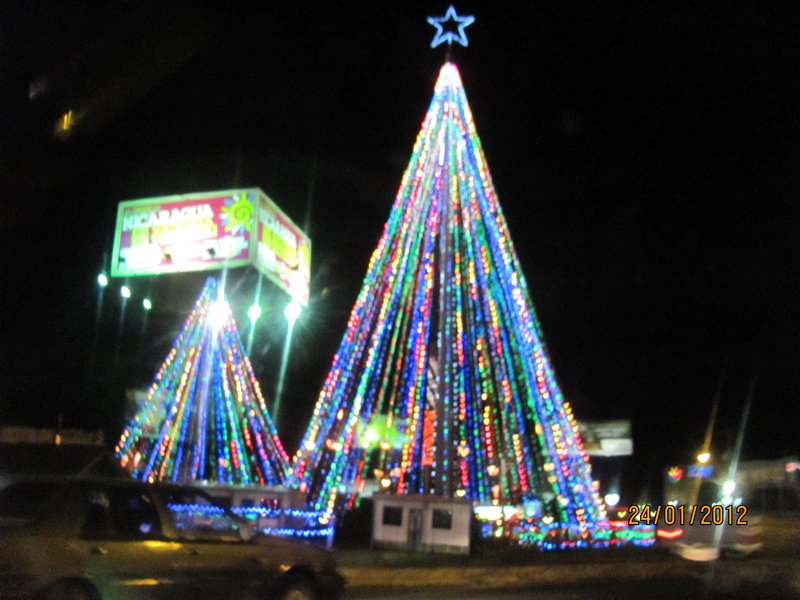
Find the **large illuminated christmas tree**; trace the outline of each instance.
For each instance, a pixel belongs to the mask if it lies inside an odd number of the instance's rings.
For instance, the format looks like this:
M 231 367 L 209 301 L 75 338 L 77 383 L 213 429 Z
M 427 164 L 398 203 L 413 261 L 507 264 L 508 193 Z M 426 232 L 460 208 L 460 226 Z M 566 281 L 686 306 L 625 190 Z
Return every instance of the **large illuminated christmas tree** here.
M 202 482 L 272 485 L 282 484 L 287 470 L 288 458 L 277 435 L 229 307 L 216 280 L 210 277 L 155 378 L 145 402 L 123 432 L 116 448 L 117 457 L 134 478 L 149 482 L 162 481 L 183 483 Z
M 606 520 L 606 511 L 591 477 L 591 468 L 572 410 L 559 389 L 523 274 L 488 169 L 457 67 L 448 61 L 440 70 L 433 97 L 381 238 L 371 258 L 363 284 L 294 463 L 290 481 L 306 493 L 316 508 L 331 510 L 347 505 L 372 478 L 387 492 L 462 497 L 486 504 L 538 505 L 545 523 L 557 523 L 587 532 Z

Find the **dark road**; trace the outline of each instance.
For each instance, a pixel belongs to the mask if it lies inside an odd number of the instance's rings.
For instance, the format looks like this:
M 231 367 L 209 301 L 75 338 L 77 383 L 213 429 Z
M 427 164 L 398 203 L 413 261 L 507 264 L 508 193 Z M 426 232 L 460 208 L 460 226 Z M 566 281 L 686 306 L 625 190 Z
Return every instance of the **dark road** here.
M 342 555 L 342 570 L 348 581 L 345 599 L 396 599 L 409 600 L 433 598 L 449 600 L 511 600 L 531 598 L 553 600 L 581 599 L 612 600 L 648 598 L 661 599 L 713 600 L 727 598 L 800 599 L 800 546 L 795 527 L 787 527 L 783 539 L 771 528 L 763 551 L 754 557 L 728 558 L 711 563 L 687 561 L 662 549 L 631 551 L 616 553 L 561 555 L 538 555 L 466 557 L 427 556 L 412 563 L 412 555 L 374 555 L 371 563 L 355 554 Z
M 455 600 L 520 600 L 527 599 L 548 600 L 579 600 L 662 599 L 710 600 L 754 598 L 776 600 L 800 598 L 800 589 L 790 590 L 771 582 L 766 582 L 760 585 L 753 584 L 724 586 L 719 583 L 707 588 L 702 578 L 676 578 L 672 579 L 658 579 L 630 582 L 602 582 L 592 583 L 582 582 L 578 585 L 567 582 L 557 587 L 552 586 L 496 589 L 455 589 L 436 587 L 412 590 L 404 589 L 363 589 L 349 590 L 344 597 L 348 600 L 365 599 L 425 600 L 430 599 Z

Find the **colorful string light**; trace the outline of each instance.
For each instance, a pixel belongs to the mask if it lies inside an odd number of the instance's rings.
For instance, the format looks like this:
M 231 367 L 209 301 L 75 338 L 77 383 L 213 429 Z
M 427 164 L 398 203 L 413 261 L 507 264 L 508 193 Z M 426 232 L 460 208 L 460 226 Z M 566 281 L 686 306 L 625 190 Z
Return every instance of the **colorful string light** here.
M 230 513 L 244 518 L 253 530 L 265 535 L 306 539 L 323 538 L 329 547 L 333 540 L 334 528 L 323 512 L 292 509 L 274 509 L 262 507 L 231 507 Z M 200 531 L 206 530 L 221 531 L 232 530 L 237 524 L 227 520 L 228 511 L 219 506 L 194 503 L 168 503 L 167 507 L 172 514 L 177 529 Z M 249 523 L 260 518 L 280 522 L 279 526 L 261 526 L 257 523 Z
M 183 483 L 210 482 L 237 484 L 282 485 L 287 470 L 288 458 L 282 446 L 246 354 L 234 319 L 215 280 L 209 277 L 181 332 L 160 368 L 142 406 L 123 431 L 115 450 L 121 464 L 134 478 L 149 482 L 162 481 Z
M 550 521 L 583 532 L 610 528 L 572 410 L 558 387 L 527 287 L 491 178 L 456 65 L 447 62 L 440 71 L 434 94 L 381 238 L 370 260 L 365 279 L 289 475 L 288 484 L 308 493 L 313 508 L 330 512 L 350 504 L 369 479 L 376 478 L 382 488 L 400 494 L 422 493 L 467 498 L 485 504 L 518 504 L 537 500 Z M 376 421 L 393 428 L 402 446 L 380 439 L 371 445 L 355 432 L 367 430 Z

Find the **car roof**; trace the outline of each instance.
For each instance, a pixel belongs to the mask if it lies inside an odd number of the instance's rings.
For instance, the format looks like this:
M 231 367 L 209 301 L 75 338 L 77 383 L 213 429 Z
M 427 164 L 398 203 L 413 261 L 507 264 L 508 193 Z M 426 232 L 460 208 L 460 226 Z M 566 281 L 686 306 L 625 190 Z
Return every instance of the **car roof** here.
M 53 475 L 34 473 L 16 475 L 6 479 L 6 485 L 21 483 L 37 483 L 56 487 L 71 486 L 98 486 L 120 488 L 145 488 L 164 492 L 181 493 L 192 492 L 210 497 L 207 491 L 198 486 L 160 482 L 150 483 L 128 478 L 129 479 L 80 475 Z
M 110 449 L 101 445 L 81 445 L 29 444 L 25 444 L 0 444 L 0 474 L 6 477 L 13 476 L 36 475 L 91 475 L 105 477 L 118 477 L 123 479 L 129 476 L 121 467 Z

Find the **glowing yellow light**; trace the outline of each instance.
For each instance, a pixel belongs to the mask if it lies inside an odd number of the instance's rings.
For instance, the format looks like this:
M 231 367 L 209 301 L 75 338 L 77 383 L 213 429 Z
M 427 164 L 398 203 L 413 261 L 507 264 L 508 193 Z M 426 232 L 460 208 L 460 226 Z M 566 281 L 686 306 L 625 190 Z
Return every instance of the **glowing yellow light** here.
M 55 134 L 60 137 L 65 137 L 71 133 L 75 122 L 73 110 L 69 110 L 60 117 L 56 123 Z
M 123 580 L 121 584 L 128 586 L 132 586 L 136 587 L 141 586 L 154 586 L 158 585 L 162 582 L 160 580 L 152 578 L 143 578 L 141 579 L 133 579 Z
M 165 550 L 173 548 L 178 548 L 182 545 L 180 543 L 155 540 L 146 540 L 142 542 L 145 548 L 155 550 Z

